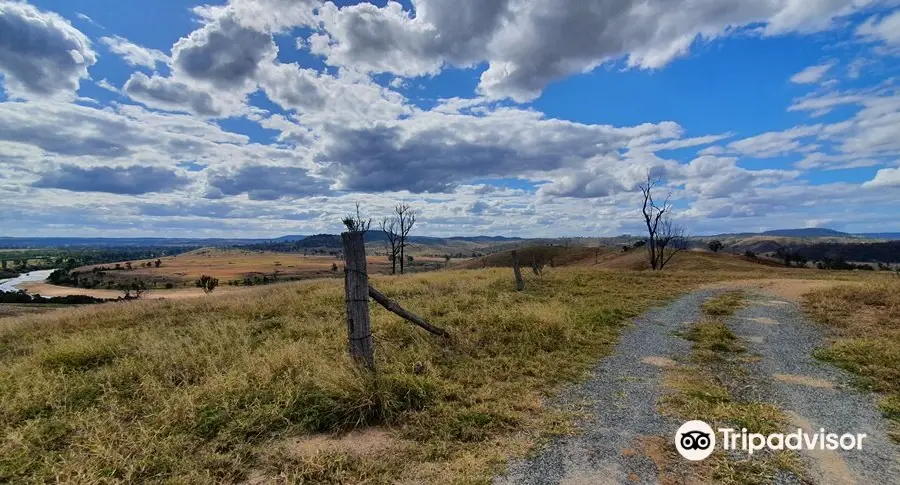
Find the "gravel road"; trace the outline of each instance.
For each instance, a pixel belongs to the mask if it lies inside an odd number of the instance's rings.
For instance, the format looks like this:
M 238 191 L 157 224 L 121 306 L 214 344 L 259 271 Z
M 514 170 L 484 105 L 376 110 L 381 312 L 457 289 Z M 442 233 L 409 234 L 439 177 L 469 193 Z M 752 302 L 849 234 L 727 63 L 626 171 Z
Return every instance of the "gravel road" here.
M 886 420 L 880 415 L 874 395 L 855 391 L 850 385 L 852 376 L 838 368 L 815 359 L 812 355 L 815 348 L 825 344 L 823 328 L 807 320 L 795 303 L 779 300 L 762 292 L 750 296 L 746 307 L 736 313 L 728 322 L 729 327 L 743 340 L 749 352 L 760 355 L 759 363 L 748 367 L 759 376 L 770 379 L 773 394 L 765 399 L 776 404 L 791 417 L 795 426 L 814 431 L 824 428 L 827 432 L 844 433 L 866 433 L 862 450 L 829 452 L 825 451 L 807 453 L 813 481 L 821 485 L 842 484 L 900 484 L 900 446 L 890 440 L 887 433 Z
M 661 395 L 664 366 L 671 360 L 690 352 L 690 343 L 676 336 L 675 332 L 684 330 L 700 318 L 700 305 L 714 292 L 697 292 L 684 297 L 669 306 L 654 310 L 635 320 L 633 326 L 624 330 L 613 354 L 598 365 L 587 382 L 562 394 L 556 404 L 563 406 L 578 406 L 586 400 L 584 410 L 589 415 L 580 425 L 583 433 L 555 440 L 532 459 L 512 464 L 508 474 L 495 480 L 495 484 L 658 484 L 658 472 L 654 461 L 643 453 L 631 453 L 626 450 L 641 450 L 645 437 L 658 436 L 673 436 L 681 423 L 659 415 L 655 407 Z
M 660 415 L 655 407 L 663 392 L 662 381 L 665 368 L 689 354 L 691 344 L 676 335 L 701 318 L 700 305 L 717 291 L 700 291 L 688 295 L 663 308 L 653 310 L 633 321 L 634 325 L 624 330 L 613 354 L 598 365 L 587 382 L 562 393 L 553 404 L 564 408 L 579 407 L 587 415 L 579 424 L 581 434 L 555 439 L 531 458 L 512 463 L 507 474 L 496 478 L 494 484 L 660 484 L 660 473 L 644 443 L 652 437 L 674 435 L 681 422 Z M 824 336 L 820 327 L 805 320 L 795 304 L 761 293 L 753 293 L 747 305 L 727 322 L 751 352 L 760 355 L 759 362 L 747 365 L 754 378 L 764 382 L 761 398 L 779 405 L 797 426 L 814 432 L 823 427 L 830 432 L 867 433 L 863 451 L 805 452 L 813 483 L 820 485 L 871 484 L 900 484 L 900 448 L 887 437 L 885 421 L 878 412 L 874 397 L 854 391 L 847 384 L 851 377 L 839 369 L 815 360 L 811 355 L 814 348 L 823 344 Z

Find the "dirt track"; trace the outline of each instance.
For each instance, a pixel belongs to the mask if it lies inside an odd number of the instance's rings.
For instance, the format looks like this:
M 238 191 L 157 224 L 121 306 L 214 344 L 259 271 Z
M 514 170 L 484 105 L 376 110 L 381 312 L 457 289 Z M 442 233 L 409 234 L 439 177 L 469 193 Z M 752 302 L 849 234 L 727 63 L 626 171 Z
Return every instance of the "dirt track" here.
M 665 370 L 678 366 L 690 349 L 690 343 L 677 335 L 700 317 L 700 305 L 710 296 L 721 290 L 739 288 L 749 290 L 748 304 L 726 323 L 759 359 L 746 364 L 745 370 L 766 384 L 761 399 L 777 406 L 791 419 L 791 432 L 801 427 L 812 433 L 821 428 L 837 433 L 867 433 L 866 449 L 846 451 L 802 451 L 806 471 L 803 484 L 831 485 L 900 484 L 900 447 L 889 438 L 887 421 L 880 414 L 874 396 L 859 393 L 849 386 L 852 377 L 839 369 L 814 359 L 811 352 L 826 341 L 822 328 L 805 319 L 795 302 L 806 292 L 842 282 L 803 280 L 751 280 L 716 284 L 686 296 L 664 308 L 654 310 L 635 320 L 633 328 L 624 331 L 614 354 L 600 363 L 586 383 L 566 392 L 553 404 L 566 408 L 579 405 L 586 416 L 580 423 L 581 433 L 555 440 L 531 459 L 512 464 L 507 475 L 496 478 L 495 484 L 603 484 L 632 483 L 643 484 L 694 483 L 685 473 L 687 463 L 675 451 L 673 438 L 681 422 L 662 416 L 658 409 Z M 775 476 L 769 483 L 799 483 L 796 476 Z

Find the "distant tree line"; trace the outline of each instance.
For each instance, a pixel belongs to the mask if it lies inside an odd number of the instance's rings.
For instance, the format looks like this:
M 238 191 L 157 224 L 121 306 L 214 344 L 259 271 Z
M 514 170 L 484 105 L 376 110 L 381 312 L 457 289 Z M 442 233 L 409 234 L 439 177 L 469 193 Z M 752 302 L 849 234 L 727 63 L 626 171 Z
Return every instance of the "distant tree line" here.
M 31 304 L 57 304 L 76 305 L 101 303 L 112 300 L 101 299 L 83 295 L 71 295 L 60 297 L 42 297 L 39 295 L 30 295 L 24 291 L 8 292 L 0 291 L 0 303 Z
M 817 243 L 792 247 L 792 251 L 801 254 L 811 261 L 849 261 L 879 263 L 900 263 L 900 241 L 888 241 L 890 242 L 866 243 Z

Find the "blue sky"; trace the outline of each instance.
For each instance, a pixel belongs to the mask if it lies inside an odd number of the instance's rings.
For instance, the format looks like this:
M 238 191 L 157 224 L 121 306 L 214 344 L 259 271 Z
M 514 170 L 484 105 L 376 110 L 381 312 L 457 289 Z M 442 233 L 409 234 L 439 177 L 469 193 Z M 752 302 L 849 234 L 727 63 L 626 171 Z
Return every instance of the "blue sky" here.
M 900 231 L 894 210 L 900 194 L 900 102 L 895 81 L 900 65 L 900 11 L 895 0 L 662 1 L 588 0 L 428 0 L 368 3 L 303 0 L 160 1 L 143 4 L 115 0 L 0 2 L 0 196 L 0 234 L 12 236 L 271 236 L 338 231 L 341 217 L 358 201 L 376 219 L 388 214 L 394 203 L 405 200 L 421 212 L 419 232 L 430 235 L 601 236 L 640 231 L 638 185 L 649 171 L 663 180 L 679 221 L 693 235 L 819 225 L 853 232 Z

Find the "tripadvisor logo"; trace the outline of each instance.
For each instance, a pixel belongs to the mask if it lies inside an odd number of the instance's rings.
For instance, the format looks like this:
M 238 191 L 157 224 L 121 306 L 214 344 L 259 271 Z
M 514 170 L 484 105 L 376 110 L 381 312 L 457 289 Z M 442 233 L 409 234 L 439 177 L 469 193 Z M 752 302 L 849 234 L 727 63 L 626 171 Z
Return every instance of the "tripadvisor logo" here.
M 697 420 L 685 422 L 678 430 L 675 437 L 675 444 L 678 451 L 683 457 L 691 461 L 700 461 L 705 459 L 711 455 L 715 448 L 716 440 L 715 434 L 712 428 L 707 423 Z
M 766 435 L 758 433 L 749 433 L 746 429 L 738 430 L 727 428 L 719 428 L 717 432 L 721 435 L 722 449 L 727 450 L 744 450 L 750 455 L 763 449 L 776 450 L 861 450 L 866 434 L 846 434 L 826 433 L 824 427 L 816 433 L 808 433 L 799 427 L 796 432 L 787 434 L 777 433 Z M 717 441 L 716 434 L 708 423 L 697 420 L 684 423 L 677 431 L 675 437 L 675 444 L 678 451 L 684 458 L 693 461 L 701 461 L 710 456 L 715 449 Z

